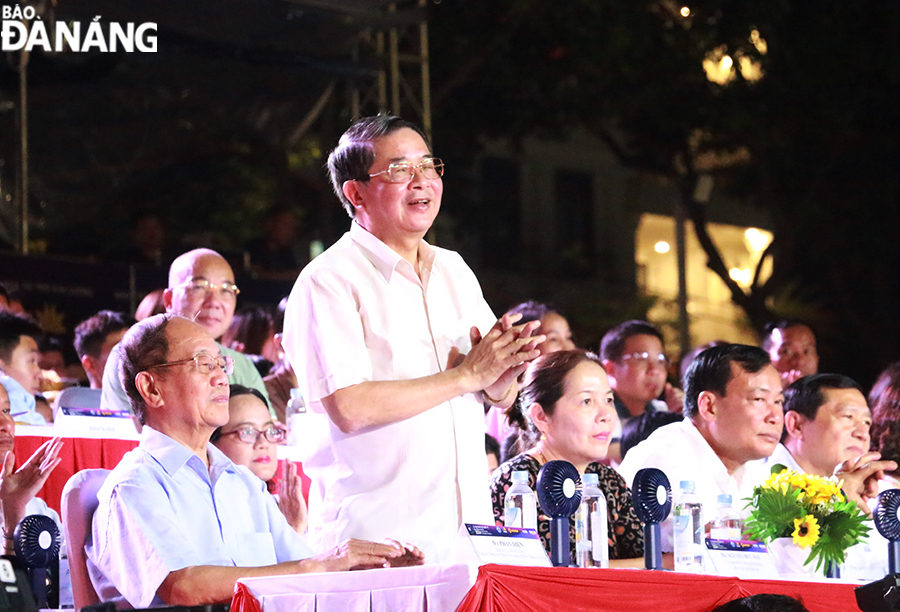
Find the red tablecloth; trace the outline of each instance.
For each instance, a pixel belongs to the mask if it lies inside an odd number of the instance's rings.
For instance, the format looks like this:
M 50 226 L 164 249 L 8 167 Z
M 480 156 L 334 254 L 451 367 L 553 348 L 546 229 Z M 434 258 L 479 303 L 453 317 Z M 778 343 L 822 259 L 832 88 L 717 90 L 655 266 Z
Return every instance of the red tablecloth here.
M 65 438 L 60 453 L 61 462 L 50 475 L 45 485 L 37 495 L 56 511 L 60 511 L 61 494 L 66 483 L 71 476 L 82 469 L 95 468 L 113 469 L 118 463 L 122 456 L 138 444 L 137 440 L 79 438 Z M 17 435 L 15 441 L 15 452 L 17 466 L 25 462 L 41 444 L 52 438 L 43 436 Z
M 853 585 L 834 582 L 815 583 L 768 580 L 742 580 L 735 578 L 634 570 L 549 568 L 539 568 L 497 565 L 487 565 L 480 568 L 476 583 L 459 606 L 457 612 L 579 612 L 659 611 L 674 612 L 708 612 L 718 605 L 734 599 L 760 593 L 774 593 L 800 597 L 811 612 L 858 612 Z

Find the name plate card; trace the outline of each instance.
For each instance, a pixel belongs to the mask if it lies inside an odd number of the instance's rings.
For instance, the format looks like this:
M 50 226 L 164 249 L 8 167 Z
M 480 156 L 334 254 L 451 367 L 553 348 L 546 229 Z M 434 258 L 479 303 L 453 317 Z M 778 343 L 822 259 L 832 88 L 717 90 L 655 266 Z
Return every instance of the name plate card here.
M 707 558 L 713 567 L 707 569 L 708 573 L 724 576 L 733 576 L 744 579 L 774 579 L 780 577 L 766 546 L 763 542 L 736 540 L 718 540 L 706 538 Z
M 477 559 L 479 565 L 492 563 L 510 565 L 544 567 L 552 567 L 550 561 L 536 530 L 489 525 L 464 524 L 465 534 L 460 534 L 466 536 Z

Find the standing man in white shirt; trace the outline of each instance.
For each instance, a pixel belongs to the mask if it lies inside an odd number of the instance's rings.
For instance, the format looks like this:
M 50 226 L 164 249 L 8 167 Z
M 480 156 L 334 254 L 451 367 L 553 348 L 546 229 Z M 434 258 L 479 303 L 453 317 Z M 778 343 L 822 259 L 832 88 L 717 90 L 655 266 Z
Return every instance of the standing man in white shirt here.
M 783 418 L 783 397 L 781 379 L 765 351 L 757 347 L 735 344 L 727 344 L 706 349 L 695 359 L 687 373 L 685 384 L 685 420 L 662 427 L 628 452 L 618 470 L 630 485 L 639 469 L 650 467 L 661 469 L 675 488 L 683 480 L 693 480 L 704 509 L 704 520 L 708 521 L 714 515 L 718 494 L 731 494 L 734 501 L 749 497 L 753 487 L 764 479 L 767 469 L 764 459 L 772 454 L 781 437 Z M 662 524 L 663 551 L 673 551 L 671 514 Z M 743 504 L 735 502 L 734 507 L 740 512 Z
M 505 408 L 517 395 L 516 378 L 539 353 L 534 346 L 545 338 L 531 335 L 537 323 L 514 327 L 514 318 L 496 321 L 471 270 L 456 253 L 432 246 L 422 240 L 441 209 L 443 163 L 433 155 L 420 128 L 397 117 L 381 115 L 358 120 L 344 134 L 327 162 L 334 190 L 353 221 L 349 232 L 303 270 L 289 298 L 285 321 L 284 346 L 310 410 L 320 415 L 319 426 L 308 431 L 303 468 L 313 481 L 310 497 L 310 540 L 316 548 L 351 537 L 378 540 L 389 536 L 419 546 L 429 564 L 448 561 L 460 523 L 493 523 L 485 472 L 483 401 Z

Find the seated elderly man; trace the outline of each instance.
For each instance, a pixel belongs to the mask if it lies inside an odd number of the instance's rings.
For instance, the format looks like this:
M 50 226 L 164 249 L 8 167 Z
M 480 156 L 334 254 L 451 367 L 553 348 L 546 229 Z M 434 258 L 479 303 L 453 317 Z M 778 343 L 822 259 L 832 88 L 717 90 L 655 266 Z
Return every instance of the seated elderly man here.
M 650 467 L 661 469 L 675 487 L 681 480 L 693 480 L 707 517 L 712 517 L 719 494 L 731 494 L 734 501 L 749 497 L 753 486 L 763 479 L 768 469 L 763 459 L 772 454 L 781 437 L 783 416 L 782 406 L 783 400 L 781 380 L 765 351 L 757 347 L 735 344 L 727 344 L 706 349 L 692 363 L 685 380 L 684 420 L 659 428 L 645 440 L 630 450 L 618 470 L 630 485 L 639 469 Z M 662 524 L 663 551 L 673 551 L 671 514 Z
M 845 462 L 865 457 L 866 463 L 880 457 L 875 453 L 868 454 L 870 443 L 871 412 L 861 389 L 856 382 L 845 376 L 837 374 L 815 374 L 800 378 L 785 389 L 784 416 L 784 430 L 782 441 L 769 460 L 769 464 L 781 464 L 795 470 L 821 476 L 831 476 Z
M 836 476 L 844 480 L 843 491 L 866 512 L 870 512 L 868 504 L 878 492 L 877 478 L 883 478 L 883 471 L 897 469 L 894 461 L 879 461 L 880 453 L 869 452 L 872 415 L 866 399 L 857 383 L 848 377 L 837 374 L 815 374 L 798 379 L 785 389 L 784 418 L 784 432 L 782 441 L 768 461 L 770 465 L 781 464 L 794 470 L 820 476 Z M 850 549 L 842 573 L 843 577 L 871 580 L 885 575 L 888 571 L 887 556 L 887 542 L 873 530 L 867 539 Z M 873 476 L 860 488 L 858 482 L 860 474 Z
M 121 341 L 122 379 L 137 418 L 144 424 L 139 446 L 124 457 L 98 492 L 99 506 L 94 516 L 92 540 L 86 547 L 90 577 L 101 599 L 137 607 L 210 604 L 230 600 L 236 580 L 243 577 L 342 570 L 398 564 L 419 564 L 424 560 L 417 549 L 407 550 L 395 542 L 386 544 L 349 540 L 327 553 L 316 556 L 287 522 L 262 482 L 247 469 L 236 466 L 208 440 L 213 431 L 229 421 L 229 386 L 227 377 L 233 364 L 203 327 L 181 316 L 167 314 L 151 317 L 134 326 Z
M 796 470 L 822 476 L 835 475 L 844 481 L 842 491 L 868 514 L 870 502 L 878 492 L 878 480 L 884 478 L 884 472 L 896 469 L 897 465 L 895 461 L 881 461 L 879 452 L 869 452 L 870 442 L 871 412 L 858 384 L 848 377 L 836 374 L 816 374 L 798 379 L 785 390 L 784 417 L 784 430 L 782 441 L 768 461 L 768 465 L 781 464 Z

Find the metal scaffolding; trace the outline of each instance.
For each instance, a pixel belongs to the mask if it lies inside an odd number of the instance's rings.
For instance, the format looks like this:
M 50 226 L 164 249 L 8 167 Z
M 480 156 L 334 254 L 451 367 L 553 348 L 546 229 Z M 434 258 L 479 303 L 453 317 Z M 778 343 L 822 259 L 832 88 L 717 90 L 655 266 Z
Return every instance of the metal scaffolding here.
M 376 66 L 376 76 L 368 81 L 358 78 L 351 79 L 350 100 L 351 113 L 355 117 L 383 112 L 389 112 L 421 125 L 430 140 L 432 128 L 428 39 L 428 28 L 425 16 L 426 0 L 417 0 L 414 5 L 401 9 L 397 3 L 390 4 L 385 10 L 386 23 L 394 24 L 384 29 L 368 29 L 359 33 L 353 52 L 353 61 L 370 64 Z

